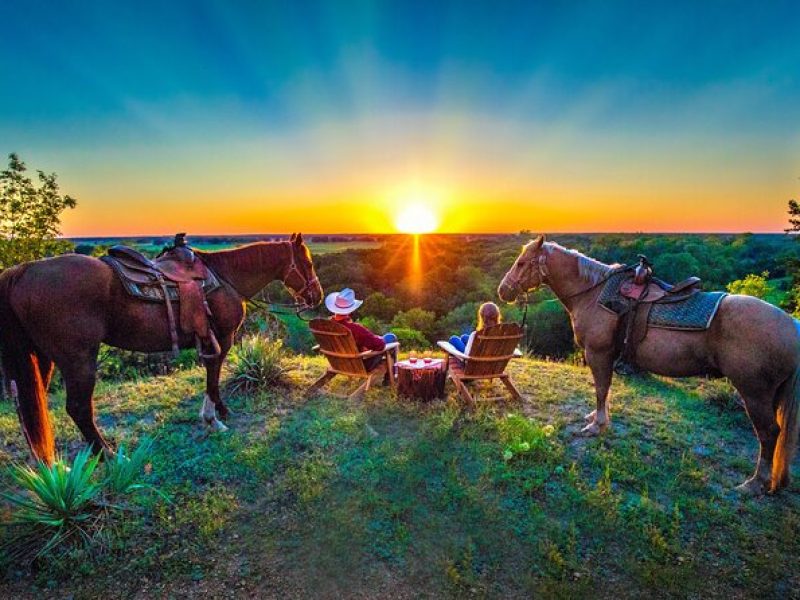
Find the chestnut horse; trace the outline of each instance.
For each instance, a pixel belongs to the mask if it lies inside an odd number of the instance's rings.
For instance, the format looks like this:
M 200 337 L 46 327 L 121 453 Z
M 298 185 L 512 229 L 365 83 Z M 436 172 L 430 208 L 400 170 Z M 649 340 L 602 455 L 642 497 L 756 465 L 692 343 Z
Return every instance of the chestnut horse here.
M 13 266 L 0 274 L 0 341 L 4 373 L 17 400 L 22 429 L 35 458 L 48 462 L 54 460 L 54 440 L 48 414 L 47 391 L 55 364 L 61 370 L 66 390 L 66 410 L 94 451 L 109 450 L 95 423 L 92 397 L 96 378 L 98 352 L 101 343 L 129 350 L 148 352 L 169 351 L 172 345 L 165 305 L 136 299 L 128 295 L 111 267 L 97 258 L 74 254 L 69 254 Z M 259 242 L 228 250 L 196 253 L 221 281 L 222 286 L 207 296 L 212 315 L 211 322 L 221 349 L 219 356 L 204 361 L 207 372 L 205 397 L 201 414 L 209 425 L 224 429 L 217 417 L 224 419 L 228 411 L 220 396 L 219 383 L 221 365 L 245 316 L 245 302 L 272 281 L 281 280 L 302 306 L 317 306 L 322 298 L 322 290 L 314 270 L 311 255 L 299 233 L 287 241 Z M 179 331 L 179 347 L 192 348 L 195 343 L 193 336 Z
M 652 328 L 637 346 L 634 355 L 635 363 L 644 370 L 670 377 L 708 376 L 729 378 L 744 400 L 746 409 L 760 444 L 760 451 L 755 474 L 737 488 L 742 492 L 754 494 L 776 491 L 789 483 L 791 461 L 797 445 L 800 396 L 800 332 L 795 321 L 783 311 L 754 297 L 730 294 L 724 298 L 710 327 L 705 331 L 680 331 Z M 525 246 L 497 290 L 502 301 L 513 302 L 520 294 L 547 284 L 569 312 L 577 344 L 583 349 L 596 386 L 596 410 L 585 417 L 589 423 L 582 431 L 589 435 L 597 435 L 610 424 L 607 397 L 612 379 L 614 361 L 618 350 L 614 340 L 619 317 L 599 307 L 597 300 L 605 280 L 614 268 L 540 237 Z

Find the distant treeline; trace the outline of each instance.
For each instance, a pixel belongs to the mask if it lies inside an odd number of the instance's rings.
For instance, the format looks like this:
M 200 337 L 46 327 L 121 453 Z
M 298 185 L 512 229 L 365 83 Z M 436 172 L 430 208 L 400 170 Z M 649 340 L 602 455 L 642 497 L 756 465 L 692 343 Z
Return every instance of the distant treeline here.
M 477 306 L 484 301 L 497 299 L 497 285 L 518 254 L 522 245 L 535 236 L 525 232 L 517 235 L 477 236 L 428 235 L 420 237 L 419 270 L 414 270 L 414 243 L 409 236 L 388 236 L 381 247 L 373 249 L 352 249 L 316 256 L 314 262 L 326 292 L 351 286 L 365 302 L 358 312 L 360 320 L 377 331 L 394 330 L 406 347 L 430 347 L 435 341 L 473 329 Z M 750 274 L 768 273 L 769 282 L 775 294 L 770 300 L 790 311 L 796 308 L 792 290 L 796 286 L 800 262 L 800 245 L 788 236 L 775 234 L 699 235 L 574 234 L 552 236 L 547 238 L 607 263 L 634 263 L 639 253 L 648 256 L 655 266 L 655 273 L 664 280 L 676 282 L 692 275 L 701 277 L 707 290 L 726 289 L 729 284 Z M 575 351 L 568 315 L 547 289 L 532 295 L 529 310 L 529 347 L 537 354 L 564 359 Z M 310 343 L 302 322 L 290 324 L 290 343 L 301 351 Z M 506 304 L 503 308 L 506 319 L 521 320 L 521 307 Z M 281 293 L 276 285 L 272 295 Z

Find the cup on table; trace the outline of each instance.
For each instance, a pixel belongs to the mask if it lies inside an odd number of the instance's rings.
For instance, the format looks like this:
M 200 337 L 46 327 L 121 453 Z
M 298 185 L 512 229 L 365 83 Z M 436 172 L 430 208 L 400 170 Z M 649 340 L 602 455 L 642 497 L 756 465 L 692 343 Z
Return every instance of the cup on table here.
M 425 351 L 423 357 L 424 362 L 427 364 L 432 362 L 432 356 L 431 351 Z
M 411 364 L 415 364 L 417 361 L 417 357 L 416 352 L 412 351 L 409 353 L 409 357 L 408 359 Z

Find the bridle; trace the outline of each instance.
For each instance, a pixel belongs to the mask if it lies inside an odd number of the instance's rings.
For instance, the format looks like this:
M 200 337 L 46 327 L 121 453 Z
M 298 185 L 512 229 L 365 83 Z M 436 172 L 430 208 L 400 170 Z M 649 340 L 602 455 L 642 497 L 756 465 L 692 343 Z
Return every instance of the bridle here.
M 282 282 L 286 288 L 290 290 L 295 300 L 295 306 L 298 306 L 298 300 L 302 301 L 302 306 L 309 306 L 303 297 L 304 293 L 309 290 L 312 286 L 319 286 L 319 279 L 315 273 L 312 278 L 306 279 L 298 267 L 295 260 L 294 244 L 290 240 L 282 243 L 288 244 L 291 263 L 287 269 L 283 277 Z M 303 283 L 303 286 L 298 290 L 288 284 L 288 279 L 292 274 L 296 274 Z
M 535 290 L 543 284 L 547 284 L 552 288 L 549 279 L 550 272 L 547 263 L 547 253 L 539 251 L 534 257 L 527 261 L 528 273 L 532 275 L 534 267 L 538 270 L 539 281 L 533 286 L 524 290 L 521 284 L 523 272 L 513 278 L 513 283 L 506 284 L 506 287 L 512 290 L 521 290 L 517 295 L 525 297 L 525 308 L 527 317 L 527 294 Z M 607 282 L 611 276 L 617 273 L 620 269 L 613 269 L 605 277 L 583 289 L 563 297 L 558 297 L 563 304 L 563 302 L 583 295 L 593 290 Z

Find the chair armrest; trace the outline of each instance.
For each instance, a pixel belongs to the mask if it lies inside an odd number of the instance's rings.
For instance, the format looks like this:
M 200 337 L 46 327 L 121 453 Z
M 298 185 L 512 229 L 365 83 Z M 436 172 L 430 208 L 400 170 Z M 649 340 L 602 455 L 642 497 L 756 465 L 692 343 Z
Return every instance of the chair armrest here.
M 514 358 L 519 358 L 524 356 L 523 352 L 518 348 L 515 348 L 513 355 Z
M 400 344 L 398 341 L 394 342 L 386 343 L 385 347 L 383 351 L 384 352 L 392 350 L 399 348 Z
M 440 341 L 436 343 L 439 347 L 447 353 L 460 359 L 465 361 L 468 360 L 468 356 L 456 349 L 450 342 L 444 341 Z
M 311 348 L 312 351 L 316 351 L 315 352 L 320 350 L 320 346 L 318 343 Z

